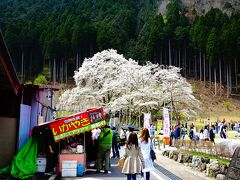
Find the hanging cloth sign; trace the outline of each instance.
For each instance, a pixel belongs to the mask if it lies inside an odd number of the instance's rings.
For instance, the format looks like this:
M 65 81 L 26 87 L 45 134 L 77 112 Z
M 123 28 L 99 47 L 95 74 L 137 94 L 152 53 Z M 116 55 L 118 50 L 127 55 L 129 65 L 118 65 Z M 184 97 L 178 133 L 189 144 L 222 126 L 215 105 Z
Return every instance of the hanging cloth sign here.
M 163 114 L 164 122 L 163 135 L 169 137 L 170 135 L 170 124 L 169 113 L 167 108 L 163 108 Z
M 150 128 L 151 114 L 149 113 L 145 113 L 144 116 L 144 128 L 150 129 L 148 128 Z

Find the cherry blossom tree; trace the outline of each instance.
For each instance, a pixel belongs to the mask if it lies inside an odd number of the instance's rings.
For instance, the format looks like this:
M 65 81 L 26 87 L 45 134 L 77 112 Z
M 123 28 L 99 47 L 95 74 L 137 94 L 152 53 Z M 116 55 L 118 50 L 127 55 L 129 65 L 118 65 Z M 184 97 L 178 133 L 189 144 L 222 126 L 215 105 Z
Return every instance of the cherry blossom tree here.
M 153 110 L 158 110 L 165 106 L 172 106 L 176 112 L 183 112 L 186 114 L 193 114 L 200 108 L 200 103 L 193 95 L 191 85 L 181 76 L 179 68 L 172 66 L 166 67 L 155 64 L 149 62 L 143 66 L 139 65 L 134 59 L 126 59 L 115 50 L 109 49 L 96 54 L 91 58 L 85 59 L 79 70 L 75 72 L 74 79 L 76 84 L 75 88 L 66 91 L 61 95 L 58 107 L 60 109 L 78 111 L 83 111 L 91 107 L 96 107 L 103 106 L 106 112 L 113 111 L 127 110 L 136 116 L 138 116 L 143 112 L 149 112 Z

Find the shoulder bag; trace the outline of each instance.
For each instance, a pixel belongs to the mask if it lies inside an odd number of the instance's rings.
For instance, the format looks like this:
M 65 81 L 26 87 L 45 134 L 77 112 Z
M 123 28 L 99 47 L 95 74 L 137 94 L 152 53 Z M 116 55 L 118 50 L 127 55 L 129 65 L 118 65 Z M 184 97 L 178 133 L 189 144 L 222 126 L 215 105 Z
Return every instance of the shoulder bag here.
M 153 149 L 152 143 L 151 141 L 150 150 L 150 156 L 152 160 L 152 161 L 156 160 L 156 155 L 154 150 Z

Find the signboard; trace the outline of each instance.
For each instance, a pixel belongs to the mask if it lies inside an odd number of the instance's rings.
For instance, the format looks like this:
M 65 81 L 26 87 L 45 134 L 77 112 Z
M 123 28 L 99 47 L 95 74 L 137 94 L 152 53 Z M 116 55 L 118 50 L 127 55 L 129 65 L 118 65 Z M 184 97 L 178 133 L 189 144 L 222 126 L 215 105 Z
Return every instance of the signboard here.
M 163 113 L 164 123 L 163 134 L 164 136 L 168 136 L 169 138 L 170 134 L 170 124 L 169 113 L 167 108 L 163 108 Z
M 163 121 L 161 120 L 157 120 L 157 133 L 159 134 L 161 132 L 163 125 Z
M 150 127 L 151 114 L 150 113 L 146 113 L 145 115 L 144 113 L 144 128 L 145 128 L 149 129 Z
M 91 123 L 95 123 L 105 119 L 104 115 L 103 108 L 95 109 L 95 108 L 93 109 L 88 109 L 87 112 L 88 116 L 89 116 Z
M 99 127 L 106 125 L 106 123 L 104 119 L 103 109 L 101 108 L 99 109 L 92 109 L 85 112 L 76 114 L 54 121 L 49 124 L 55 141 L 57 142 L 61 139 L 88 131 L 93 129 Z

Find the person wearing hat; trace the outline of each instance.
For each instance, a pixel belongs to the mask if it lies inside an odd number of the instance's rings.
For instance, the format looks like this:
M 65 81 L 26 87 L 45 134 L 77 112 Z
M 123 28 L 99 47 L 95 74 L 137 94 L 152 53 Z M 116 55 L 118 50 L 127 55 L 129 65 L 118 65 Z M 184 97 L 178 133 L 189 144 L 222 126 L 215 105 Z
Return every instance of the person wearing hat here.
M 97 171 L 95 172 L 99 173 L 102 168 L 102 163 L 103 161 L 105 165 L 104 168 L 104 173 L 107 174 L 109 169 L 110 159 L 110 154 L 112 145 L 112 141 L 113 133 L 109 126 L 107 124 L 106 126 L 102 128 L 101 132 L 98 138 L 99 142 L 99 146 L 97 154 L 97 159 L 96 163 L 97 167 Z

